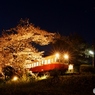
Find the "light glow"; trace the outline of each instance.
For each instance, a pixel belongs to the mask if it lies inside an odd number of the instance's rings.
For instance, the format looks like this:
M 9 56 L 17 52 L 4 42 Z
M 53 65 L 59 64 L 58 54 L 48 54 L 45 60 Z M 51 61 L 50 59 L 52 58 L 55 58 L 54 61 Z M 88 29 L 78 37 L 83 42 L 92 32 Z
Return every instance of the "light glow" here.
M 64 54 L 64 59 L 68 60 L 69 58 L 68 54 Z
M 89 52 L 92 56 L 94 53 L 94 52 L 90 50 Z
M 59 53 L 57 53 L 55 54 L 56 58 L 60 58 L 58 57 L 60 56 Z
M 73 70 L 73 65 L 71 63 L 68 68 L 69 71 Z
M 47 75 L 45 75 L 38 78 L 38 80 L 41 80 L 46 79 L 50 76 Z
M 48 58 L 48 64 L 52 63 L 51 62 L 50 58 L 49 60 Z
M 18 79 L 17 75 L 16 77 L 15 75 L 12 80 L 13 81 L 17 81 Z

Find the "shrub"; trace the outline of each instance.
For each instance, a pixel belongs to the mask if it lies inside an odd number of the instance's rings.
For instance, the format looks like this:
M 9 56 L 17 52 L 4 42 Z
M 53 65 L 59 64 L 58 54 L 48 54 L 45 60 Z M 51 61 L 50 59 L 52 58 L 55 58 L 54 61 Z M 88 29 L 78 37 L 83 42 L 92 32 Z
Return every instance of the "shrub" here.
M 81 74 L 82 72 L 86 73 L 90 73 L 95 74 L 95 68 L 91 65 L 81 65 L 80 68 Z
M 9 66 L 5 66 L 2 70 L 5 77 L 5 80 L 10 80 L 13 76 L 14 74 L 15 76 L 15 69 L 13 67 Z

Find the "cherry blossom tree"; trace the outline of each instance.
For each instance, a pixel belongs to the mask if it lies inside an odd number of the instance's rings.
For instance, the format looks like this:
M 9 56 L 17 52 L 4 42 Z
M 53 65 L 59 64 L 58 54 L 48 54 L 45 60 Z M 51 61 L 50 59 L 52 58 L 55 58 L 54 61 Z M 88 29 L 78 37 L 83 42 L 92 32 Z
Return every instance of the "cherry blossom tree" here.
M 26 60 L 27 58 L 28 60 L 30 55 L 31 56 L 30 61 L 31 59 L 31 62 L 35 60 L 39 60 L 41 59 L 44 52 L 45 51 L 40 51 L 33 46 L 33 42 L 34 43 L 38 44 L 42 46 L 43 45 L 47 45 L 52 42 L 54 41 L 54 39 L 55 33 L 51 33 L 41 29 L 39 27 L 35 27 L 32 23 L 29 23 L 29 20 L 23 20 L 21 19 L 18 25 L 14 28 L 8 29 L 10 30 L 5 30 L 2 32 L 2 36 L 0 38 L 0 59 L 1 57 L 0 63 L 2 66 L 8 64 L 8 65 L 17 66 L 23 67 Z

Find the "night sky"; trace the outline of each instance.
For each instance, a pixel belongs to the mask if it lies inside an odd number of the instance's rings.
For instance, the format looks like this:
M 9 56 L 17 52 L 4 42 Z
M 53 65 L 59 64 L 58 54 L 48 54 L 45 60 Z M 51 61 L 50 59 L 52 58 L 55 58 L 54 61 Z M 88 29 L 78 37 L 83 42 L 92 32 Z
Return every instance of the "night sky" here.
M 58 32 L 62 35 L 68 35 L 71 33 L 76 32 L 85 38 L 85 40 L 89 42 L 90 43 L 95 40 L 95 36 L 94 38 L 95 32 L 95 0 L 1 0 L 0 3 L 0 34 L 2 30 L 5 29 L 5 30 L 16 26 L 21 18 L 23 19 L 28 18 L 29 18 L 30 22 L 34 24 L 35 26 L 39 26 L 40 28 L 50 32 Z

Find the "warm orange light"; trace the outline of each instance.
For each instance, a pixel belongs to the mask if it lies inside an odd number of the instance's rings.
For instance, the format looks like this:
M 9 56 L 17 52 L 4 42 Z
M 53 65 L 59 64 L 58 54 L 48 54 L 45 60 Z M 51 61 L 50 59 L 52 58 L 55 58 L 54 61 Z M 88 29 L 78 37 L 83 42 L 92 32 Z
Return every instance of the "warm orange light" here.
M 64 59 L 68 60 L 69 59 L 69 55 L 68 54 L 64 54 Z
M 37 78 L 39 79 L 37 80 L 41 80 L 46 79 L 50 76 L 49 75 L 45 75 Z
M 55 54 L 56 58 L 60 58 L 58 57 L 60 56 L 59 53 L 57 53 Z
M 18 79 L 17 75 L 16 77 L 15 75 L 12 80 L 13 81 L 17 81 Z

